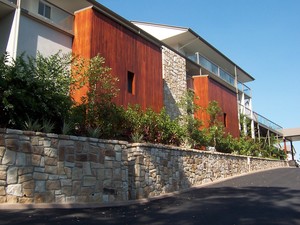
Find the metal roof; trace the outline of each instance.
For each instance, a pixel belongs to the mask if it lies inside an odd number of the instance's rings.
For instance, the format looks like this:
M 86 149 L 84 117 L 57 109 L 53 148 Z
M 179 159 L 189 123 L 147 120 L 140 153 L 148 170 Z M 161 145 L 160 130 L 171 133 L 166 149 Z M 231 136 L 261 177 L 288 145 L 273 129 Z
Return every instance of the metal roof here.
M 282 129 L 281 132 L 284 138 L 290 141 L 300 141 L 300 128 L 288 128 L 286 129 Z

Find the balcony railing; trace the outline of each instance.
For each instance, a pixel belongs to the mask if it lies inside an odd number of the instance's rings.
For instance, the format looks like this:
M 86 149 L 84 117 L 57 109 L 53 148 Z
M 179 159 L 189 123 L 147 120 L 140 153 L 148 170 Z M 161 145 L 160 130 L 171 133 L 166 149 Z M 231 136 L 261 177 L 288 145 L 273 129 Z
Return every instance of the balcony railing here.
M 278 131 L 283 129 L 283 127 L 275 123 L 261 115 L 253 111 L 253 116 L 254 121 L 267 127 L 273 130 Z M 251 109 L 248 108 L 243 106 L 240 103 L 239 108 L 241 113 L 246 116 L 250 119 L 251 119 Z
M 233 76 L 215 64 L 204 57 L 196 53 L 195 55 L 188 56 L 188 58 L 189 58 L 200 65 L 206 69 L 231 85 L 235 87 L 235 80 L 234 76 Z
M 254 117 L 257 122 L 266 126 L 269 128 L 270 128 L 276 131 L 284 129 L 283 128 L 283 127 L 273 122 L 259 114 L 255 112 L 253 112 Z
M 45 2 L 31 1 L 22 1 L 21 4 L 21 8 L 41 18 L 46 21 L 55 25 L 67 31 L 72 32 L 73 30 L 74 15 L 71 14 L 53 5 L 48 2 L 44 3 Z
M 251 94 L 251 89 L 247 86 L 244 84 L 240 82 L 238 82 L 238 90 L 239 90 L 244 93 L 250 97 L 251 97 L 252 93 Z

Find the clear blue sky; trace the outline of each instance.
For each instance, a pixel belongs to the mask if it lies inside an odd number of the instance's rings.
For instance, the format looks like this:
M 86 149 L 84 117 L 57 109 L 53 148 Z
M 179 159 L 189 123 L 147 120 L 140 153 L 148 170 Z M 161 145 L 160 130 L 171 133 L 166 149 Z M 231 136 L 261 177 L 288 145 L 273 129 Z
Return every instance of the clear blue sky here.
M 253 76 L 256 80 L 246 84 L 252 89 L 253 105 L 253 110 L 285 128 L 300 127 L 300 0 L 204 0 L 153 0 L 149 1 L 133 0 L 99 0 L 100 3 L 128 20 L 148 22 L 185 27 L 189 27 L 228 57 L 247 72 Z M 297 158 L 300 151 L 300 143 L 294 143 L 297 150 Z

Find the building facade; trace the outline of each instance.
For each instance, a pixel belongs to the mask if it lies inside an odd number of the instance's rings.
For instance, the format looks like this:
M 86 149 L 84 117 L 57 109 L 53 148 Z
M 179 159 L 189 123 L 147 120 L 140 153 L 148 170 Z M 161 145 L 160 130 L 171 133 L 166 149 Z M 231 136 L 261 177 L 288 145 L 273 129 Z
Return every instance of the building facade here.
M 0 53 L 7 52 L 13 58 L 23 53 L 34 56 L 39 53 L 48 56 L 58 52 L 67 53 L 71 52 L 87 58 L 91 58 L 99 54 L 105 58 L 107 66 L 112 68 L 112 74 L 119 78 L 120 95 L 115 100 L 118 105 L 139 104 L 144 109 L 149 107 L 157 111 L 165 107 L 170 116 L 174 118 L 185 113 L 178 105 L 187 90 L 191 90 L 200 98 L 194 102 L 204 108 L 212 101 L 218 101 L 222 111 L 224 125 L 227 131 L 237 138 L 242 131 L 255 138 L 270 138 L 271 134 L 280 135 L 280 126 L 253 111 L 251 90 L 246 83 L 253 81 L 253 77 L 242 69 L 191 29 L 157 24 L 134 22 L 130 22 L 93 0 L 0 0 Z M 208 121 L 208 115 L 203 112 L 199 112 L 194 115 L 204 122 Z M 78 92 L 75 98 L 79 99 L 83 93 Z

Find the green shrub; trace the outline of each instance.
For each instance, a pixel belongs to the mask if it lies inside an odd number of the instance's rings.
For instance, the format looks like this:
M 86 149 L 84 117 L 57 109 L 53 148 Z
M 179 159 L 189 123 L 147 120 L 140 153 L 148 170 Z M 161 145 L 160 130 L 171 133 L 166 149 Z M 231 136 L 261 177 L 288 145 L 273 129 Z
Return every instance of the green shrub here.
M 1 116 L 0 121 L 1 127 L 21 128 L 28 117 L 35 121 L 44 118 L 49 121 L 53 121 L 57 128 L 62 122 L 63 118 L 67 116 L 72 103 L 69 93 L 69 89 L 71 81 L 70 74 L 70 55 L 63 55 L 58 53 L 50 57 L 44 57 L 38 54 L 37 58 L 28 57 L 25 59 L 24 55 L 19 56 L 10 63 L 8 63 L 9 57 L 6 53 L 1 57 L 0 64 L 0 80 L 0 93 L 2 101 L 0 103 Z

